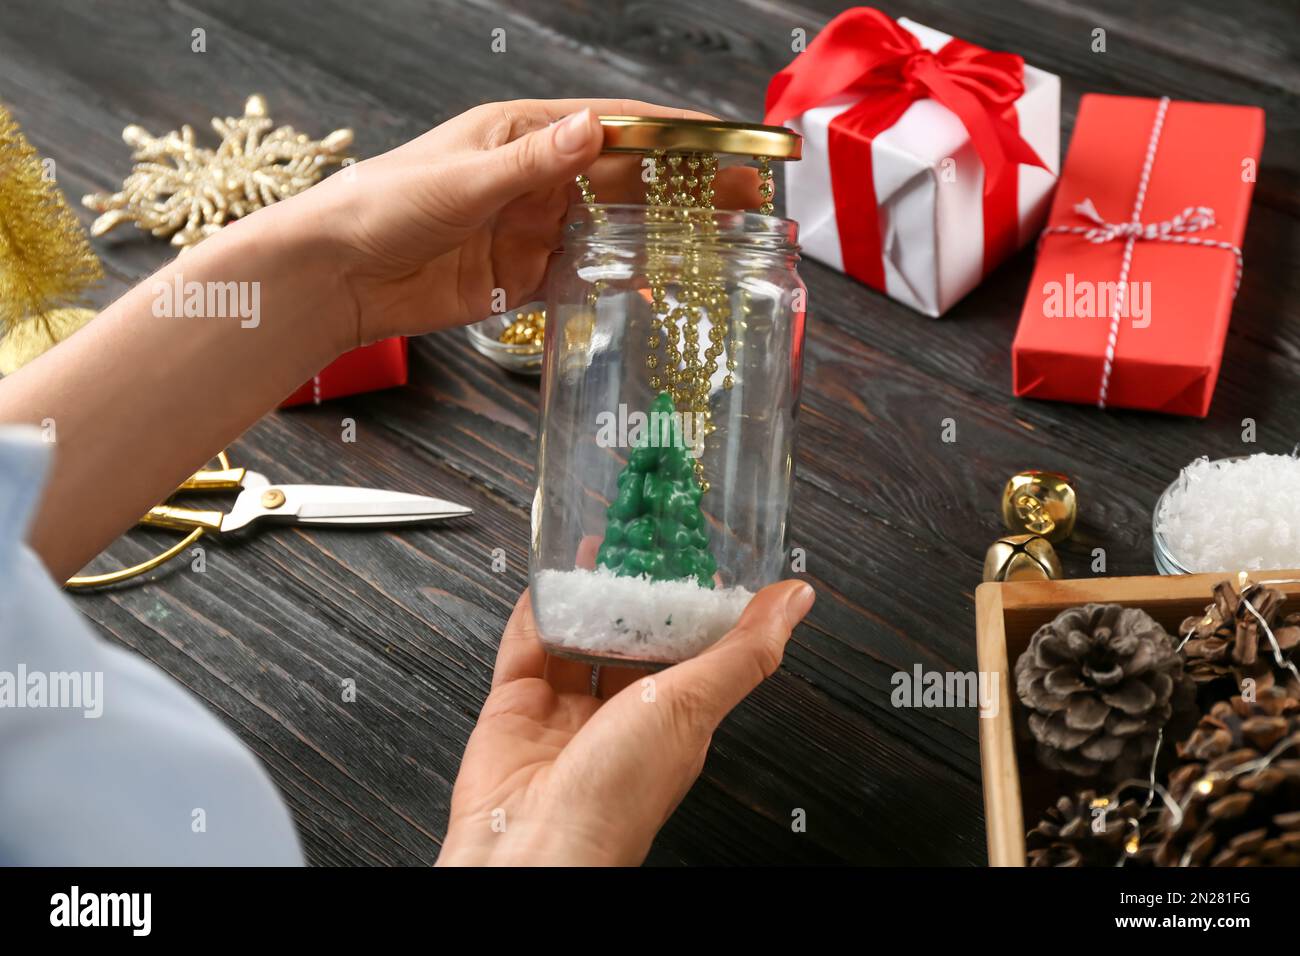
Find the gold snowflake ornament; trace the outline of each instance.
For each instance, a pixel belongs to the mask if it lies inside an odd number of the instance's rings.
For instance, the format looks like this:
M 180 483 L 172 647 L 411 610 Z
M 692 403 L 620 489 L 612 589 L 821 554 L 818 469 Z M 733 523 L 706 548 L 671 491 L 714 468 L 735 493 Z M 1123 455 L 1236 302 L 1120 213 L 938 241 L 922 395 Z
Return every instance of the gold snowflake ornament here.
M 262 96 L 256 93 L 247 99 L 242 117 L 213 118 L 212 126 L 222 139 L 215 149 L 196 146 L 193 128 L 188 125 L 157 138 L 135 124 L 124 128 L 123 140 L 134 149 L 135 166 L 119 192 L 87 195 L 83 205 L 101 214 L 91 226 L 91 235 L 99 237 L 125 222 L 135 222 L 139 228 L 160 237 L 171 235 L 171 244 L 187 248 L 219 230 L 227 222 L 301 192 L 320 180 L 325 165 L 343 163 L 347 157 L 341 155 L 354 141 L 351 129 L 337 129 L 321 140 L 312 140 L 288 126 L 275 127 Z

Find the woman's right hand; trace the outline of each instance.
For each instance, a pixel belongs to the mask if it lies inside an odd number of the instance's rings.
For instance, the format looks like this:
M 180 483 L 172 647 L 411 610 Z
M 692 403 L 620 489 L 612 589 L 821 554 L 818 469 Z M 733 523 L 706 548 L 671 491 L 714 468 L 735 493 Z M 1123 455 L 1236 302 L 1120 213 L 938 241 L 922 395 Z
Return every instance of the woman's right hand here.
M 449 825 L 439 865 L 637 865 L 643 861 L 656 834 L 700 774 L 714 730 L 735 705 L 778 668 L 793 627 L 806 615 L 814 600 L 813 588 L 800 581 L 785 581 L 765 587 L 751 601 L 734 629 L 701 655 L 656 673 L 603 667 L 597 689 L 606 699 L 592 694 L 592 667 L 548 655 L 539 639 L 527 591 L 520 599 L 501 639 L 491 691 L 468 743 L 453 794 Z

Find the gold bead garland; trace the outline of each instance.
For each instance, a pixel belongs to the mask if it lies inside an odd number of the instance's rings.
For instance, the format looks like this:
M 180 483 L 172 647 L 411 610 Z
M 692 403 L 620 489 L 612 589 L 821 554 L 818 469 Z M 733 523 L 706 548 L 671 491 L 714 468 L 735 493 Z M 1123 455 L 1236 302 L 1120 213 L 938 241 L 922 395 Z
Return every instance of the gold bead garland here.
M 597 199 L 589 179 L 586 175 L 579 174 L 576 178 L 583 204 L 590 206 L 597 206 Z M 586 304 L 594 322 L 595 311 L 598 300 L 605 287 L 603 280 L 597 280 L 588 292 Z M 592 216 L 594 222 L 603 223 L 606 218 L 603 211 L 598 208 L 593 209 Z
M 762 201 L 759 208 L 760 215 L 774 215 L 774 209 L 773 199 L 775 191 L 773 175 L 769 159 L 765 157 L 758 157 L 760 182 L 759 190 Z
M 691 416 L 697 430 L 696 441 L 702 441 L 715 430 L 708 405 L 712 381 L 723 359 L 726 370 L 721 386 L 728 391 L 735 385 L 736 360 L 727 353 L 731 314 L 723 272 L 723 260 L 716 247 L 717 226 L 713 216 L 718 158 L 713 153 L 651 151 L 652 171 L 646 190 L 648 234 L 646 268 L 653 315 L 645 342 L 648 383 L 656 392 L 668 392 L 678 413 Z M 769 158 L 755 157 L 759 165 L 761 203 L 759 213 L 772 215 L 774 187 Z M 597 201 L 588 178 L 580 175 L 576 180 L 584 203 L 594 205 Z M 695 475 L 703 491 L 709 490 L 701 455 L 694 460 Z M 587 296 L 593 308 L 603 285 L 597 282 Z M 678 287 L 677 302 L 670 305 L 667 288 L 675 283 Z M 701 352 L 700 328 L 706 321 L 708 343 Z M 684 227 L 688 236 L 685 241 L 671 239 Z M 659 222 L 672 228 L 659 229 Z

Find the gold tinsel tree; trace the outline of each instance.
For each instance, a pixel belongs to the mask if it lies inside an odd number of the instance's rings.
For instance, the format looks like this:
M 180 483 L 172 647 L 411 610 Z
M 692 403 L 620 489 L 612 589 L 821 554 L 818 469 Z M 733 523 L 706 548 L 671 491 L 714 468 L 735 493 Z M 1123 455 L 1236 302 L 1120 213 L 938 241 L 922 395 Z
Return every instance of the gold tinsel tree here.
M 78 307 L 87 288 L 103 276 L 101 266 L 76 218 L 45 168 L 41 159 L 9 112 L 0 104 L 0 374 L 8 374 L 64 338 L 94 316 L 94 310 Z

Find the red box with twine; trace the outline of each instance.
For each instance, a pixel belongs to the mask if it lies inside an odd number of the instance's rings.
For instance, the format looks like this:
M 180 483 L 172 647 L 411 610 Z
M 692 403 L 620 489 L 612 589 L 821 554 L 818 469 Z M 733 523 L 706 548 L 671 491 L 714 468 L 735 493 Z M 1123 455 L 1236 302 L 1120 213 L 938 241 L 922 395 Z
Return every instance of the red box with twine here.
M 1218 375 L 1232 304 L 1242 277 L 1241 248 L 1264 132 L 1264 111 L 1254 107 L 1089 94 L 1082 97 L 1074 132 L 1012 349 L 1014 394 L 1020 396 L 1205 417 L 1208 413 Z

